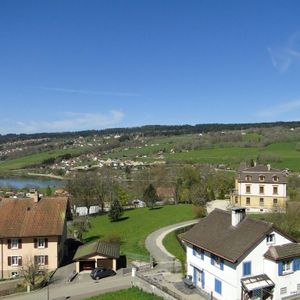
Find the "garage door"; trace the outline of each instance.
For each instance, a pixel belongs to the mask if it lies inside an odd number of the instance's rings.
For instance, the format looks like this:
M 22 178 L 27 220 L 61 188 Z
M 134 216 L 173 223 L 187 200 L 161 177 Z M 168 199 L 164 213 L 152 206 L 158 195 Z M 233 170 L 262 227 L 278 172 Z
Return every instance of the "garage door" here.
M 93 270 L 95 267 L 95 261 L 93 260 L 89 260 L 85 261 L 82 261 L 78 262 L 80 263 L 80 271 L 87 270 Z
M 98 267 L 102 266 L 100 267 L 105 267 L 111 269 L 113 268 L 113 260 L 111 259 L 98 259 L 97 261 L 97 265 Z

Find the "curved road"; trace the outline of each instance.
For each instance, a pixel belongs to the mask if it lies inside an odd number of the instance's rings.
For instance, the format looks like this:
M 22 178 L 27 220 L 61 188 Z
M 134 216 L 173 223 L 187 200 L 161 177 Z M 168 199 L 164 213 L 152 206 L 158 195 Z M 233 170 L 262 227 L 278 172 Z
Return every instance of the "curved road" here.
M 191 225 L 196 223 L 200 220 L 196 219 L 197 220 L 191 220 L 171 225 L 162 228 L 152 233 L 146 238 L 145 245 L 150 254 L 155 260 L 159 267 L 166 268 L 171 267 L 176 269 L 181 267 L 180 263 L 172 254 L 167 251 L 162 242 L 165 236 L 171 232 L 177 229 Z

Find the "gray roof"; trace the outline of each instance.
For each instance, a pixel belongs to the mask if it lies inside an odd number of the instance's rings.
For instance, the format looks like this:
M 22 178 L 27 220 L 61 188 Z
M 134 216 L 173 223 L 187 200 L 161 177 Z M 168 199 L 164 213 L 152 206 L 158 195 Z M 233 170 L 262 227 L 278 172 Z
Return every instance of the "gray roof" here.
M 206 217 L 202 219 L 193 227 L 188 231 L 180 236 L 182 240 L 203 249 L 227 260 L 234 263 L 246 253 L 258 242 L 262 239 L 269 233 L 274 230 L 273 224 L 268 222 L 252 219 L 247 216 L 235 228 L 231 224 L 231 213 L 218 209 L 216 209 Z
M 273 246 L 269 247 L 268 251 L 265 253 L 265 257 L 276 261 L 288 258 L 299 257 L 300 257 L 300 244 L 298 243 L 289 243 L 285 244 L 277 246 Z
M 78 248 L 74 256 L 73 260 L 77 260 L 81 258 L 86 257 L 97 255 L 100 255 L 106 257 L 115 258 L 119 258 L 120 254 L 120 245 L 117 243 L 110 243 L 97 240 L 97 241 L 80 246 Z
M 258 183 L 256 182 L 267 183 L 287 183 L 287 175 L 286 171 L 272 168 L 269 167 L 264 165 L 256 165 L 258 166 L 243 168 L 239 168 L 238 172 L 237 173 L 237 178 L 239 182 L 249 182 L 249 183 L 253 182 Z M 259 177 L 261 175 L 265 176 L 265 180 L 260 182 Z M 251 181 L 248 181 L 244 178 L 248 175 L 252 177 Z M 273 181 L 273 176 L 277 176 L 278 177 L 278 181 Z

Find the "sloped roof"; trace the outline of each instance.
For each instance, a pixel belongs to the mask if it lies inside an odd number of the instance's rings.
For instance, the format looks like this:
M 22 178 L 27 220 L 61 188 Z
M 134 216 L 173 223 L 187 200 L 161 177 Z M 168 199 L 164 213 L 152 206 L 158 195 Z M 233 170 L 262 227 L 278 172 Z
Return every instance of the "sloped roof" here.
M 92 256 L 97 254 L 102 256 L 114 258 L 119 258 L 120 254 L 120 245 L 117 243 L 110 243 L 97 240 L 97 241 L 80 246 L 78 248 L 74 256 L 73 260 L 77 260 L 81 258 L 86 257 Z
M 35 203 L 32 198 L 18 199 L 5 198 L 0 200 L 0 237 L 19 237 L 58 236 L 63 234 L 65 220 L 68 200 L 66 197 L 46 197 Z
M 231 213 L 219 209 L 215 209 L 206 217 L 200 220 L 197 224 L 184 234 L 180 236 L 182 240 L 196 246 L 234 263 L 267 234 L 273 230 L 273 224 L 264 221 L 252 219 L 247 216 L 235 227 L 231 225 Z
M 296 257 L 300 257 L 300 244 L 298 243 L 289 243 L 285 244 L 276 246 L 270 246 L 268 250 L 264 255 L 265 257 L 276 261 L 288 258 Z
M 265 165 L 256 165 L 258 166 L 244 168 L 240 167 L 238 170 L 237 175 L 237 179 L 241 182 L 247 182 L 252 183 L 250 182 L 273 183 L 287 183 L 287 174 L 285 171 L 277 169 L 271 168 L 269 170 L 269 167 Z M 246 181 L 245 178 L 248 174 L 249 175 L 253 178 L 252 179 L 251 181 Z M 264 175 L 265 176 L 265 180 L 263 181 L 259 181 L 259 177 L 260 175 Z M 273 177 L 274 175 L 278 176 L 278 181 L 273 181 Z

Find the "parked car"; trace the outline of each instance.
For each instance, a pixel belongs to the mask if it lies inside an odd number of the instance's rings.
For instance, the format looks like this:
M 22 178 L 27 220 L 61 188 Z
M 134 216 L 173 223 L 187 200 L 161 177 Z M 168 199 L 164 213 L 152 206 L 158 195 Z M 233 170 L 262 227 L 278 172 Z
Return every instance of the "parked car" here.
M 112 276 L 116 274 L 116 272 L 110 269 L 109 269 L 102 267 L 98 267 L 98 268 L 93 269 L 90 275 L 93 278 L 91 279 L 97 280 L 105 277 Z

